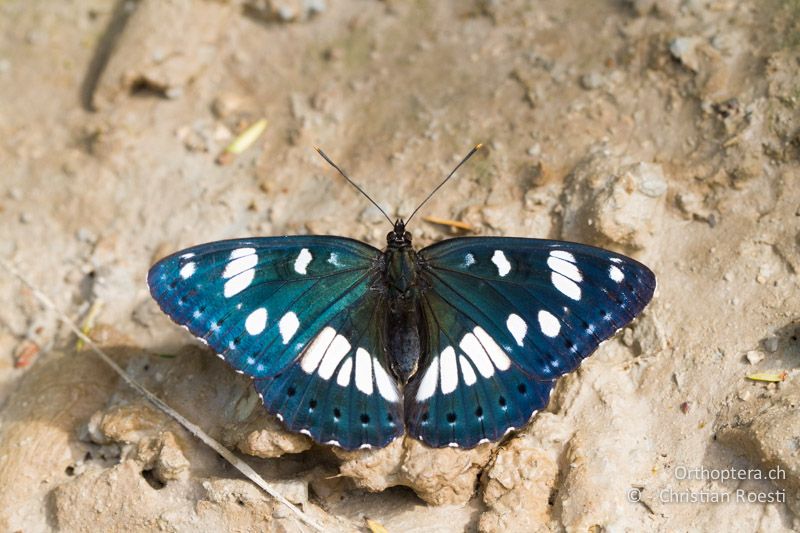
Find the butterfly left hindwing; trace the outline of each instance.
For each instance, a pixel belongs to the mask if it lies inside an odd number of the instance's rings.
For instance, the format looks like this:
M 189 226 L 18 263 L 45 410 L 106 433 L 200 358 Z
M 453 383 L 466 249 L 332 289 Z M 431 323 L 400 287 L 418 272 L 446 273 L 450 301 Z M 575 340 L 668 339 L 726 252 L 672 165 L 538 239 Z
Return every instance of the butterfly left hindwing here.
M 409 433 L 432 446 L 469 446 L 499 438 L 510 428 L 525 424 L 534 411 L 546 406 L 556 378 L 575 369 L 600 343 L 633 319 L 652 298 L 656 279 L 647 267 L 629 258 L 599 248 L 560 241 L 511 238 L 459 238 L 436 243 L 419 252 L 423 289 L 424 335 L 429 344 L 421 355 L 418 372 L 406 388 L 406 414 Z
M 164 312 L 207 344 L 236 369 L 256 379 L 256 386 L 268 410 L 281 418 L 290 430 L 306 432 L 320 442 L 331 441 L 350 450 L 366 445 L 383 446 L 403 432 L 398 386 L 389 376 L 389 366 L 383 346 L 382 303 L 373 288 L 380 273 L 380 251 L 359 241 L 336 237 L 300 236 L 228 240 L 192 247 L 159 261 L 147 274 L 151 293 Z

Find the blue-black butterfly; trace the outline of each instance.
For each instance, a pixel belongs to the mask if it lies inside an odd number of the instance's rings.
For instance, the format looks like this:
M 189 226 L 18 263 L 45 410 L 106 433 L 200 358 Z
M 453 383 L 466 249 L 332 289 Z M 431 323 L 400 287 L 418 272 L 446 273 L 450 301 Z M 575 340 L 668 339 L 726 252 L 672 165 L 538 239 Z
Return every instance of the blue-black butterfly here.
M 288 429 L 308 435 L 318 442 L 353 449 L 384 446 L 406 433 L 433 447 L 468 447 L 502 438 L 510 430 L 523 426 L 536 411 L 546 406 L 556 378 L 575 369 L 605 339 L 630 322 L 651 300 L 657 282 L 649 268 L 630 258 L 599 248 L 565 241 L 495 237 L 464 237 L 445 240 L 416 251 L 403 219 L 395 221 L 383 251 L 362 242 L 337 236 L 291 236 L 233 239 L 194 246 L 164 258 L 152 267 L 147 277 L 151 293 L 164 312 L 210 346 L 235 369 L 251 377 L 267 410 L 277 416 Z M 416 210 L 408 220 L 480 146 L 478 144 Z M 324 153 L 318 152 L 363 193 Z

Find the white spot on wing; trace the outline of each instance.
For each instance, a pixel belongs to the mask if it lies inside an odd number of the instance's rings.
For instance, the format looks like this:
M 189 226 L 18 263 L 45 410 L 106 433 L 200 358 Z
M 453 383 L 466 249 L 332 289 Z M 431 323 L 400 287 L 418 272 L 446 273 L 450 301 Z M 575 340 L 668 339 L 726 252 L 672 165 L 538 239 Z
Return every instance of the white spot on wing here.
M 382 397 L 388 401 L 393 403 L 398 401 L 399 397 L 396 385 L 386 371 L 380 364 L 377 359 L 373 357 L 373 366 L 378 390 Z
M 574 263 L 576 262 L 575 257 L 569 252 L 561 250 L 554 250 L 550 252 L 550 256 L 553 257 L 558 258 Z
M 549 337 L 555 337 L 559 334 L 561 327 L 559 320 L 552 314 L 545 310 L 541 310 L 538 314 L 538 321 L 543 334 Z
M 467 253 L 465 256 L 464 263 L 464 267 L 468 267 L 476 263 L 473 253 Z
M 459 364 L 464 378 L 464 382 L 467 386 L 471 386 L 477 381 L 477 377 L 469 362 L 463 355 L 459 355 Z
M 506 323 L 507 327 L 519 346 L 523 346 L 523 341 L 527 331 L 527 324 L 521 317 L 513 313 L 508 316 Z
M 228 263 L 225 268 L 222 275 L 226 279 L 231 278 L 243 272 L 250 270 L 255 267 L 258 261 L 258 256 L 254 254 L 244 256 L 235 258 Z
M 551 256 L 547 260 L 548 267 L 555 272 L 557 272 L 576 282 L 582 281 L 582 277 L 580 272 L 574 264 L 560 258 Z
M 255 310 L 249 314 L 245 322 L 245 328 L 250 335 L 258 335 L 265 329 L 268 315 L 267 310 L 263 307 Z
M 318 370 L 320 377 L 326 380 L 330 379 L 342 359 L 350 352 L 351 346 L 345 337 L 341 335 L 336 335 L 327 350 Z
M 289 340 L 294 336 L 299 326 L 299 321 L 295 313 L 290 311 L 285 314 L 279 321 L 279 330 L 284 344 L 288 344 Z
M 458 371 L 455 351 L 450 345 L 441 352 L 441 365 L 440 369 L 441 375 L 441 390 L 443 394 L 447 394 L 451 393 L 457 388 L 458 382 Z
M 435 392 L 438 380 L 439 370 L 439 359 L 437 355 L 432 361 L 425 373 L 420 383 L 416 396 L 416 401 L 420 402 L 424 401 L 433 396 Z
M 190 252 L 188 253 L 182 254 L 180 257 L 180 259 L 187 259 L 191 258 L 195 256 L 195 253 Z
M 615 257 L 614 258 L 610 258 L 610 261 L 614 263 L 618 264 L 622 263 L 622 259 Z
M 307 267 L 313 258 L 312 254 L 311 254 L 307 248 L 303 248 L 300 252 L 295 261 L 294 266 L 294 270 L 298 273 L 303 275 L 307 274 Z
M 340 262 L 339 263 L 338 254 L 335 252 L 331 252 L 327 261 L 329 263 L 332 265 L 337 267 L 342 266 Z
M 252 282 L 255 275 L 255 271 L 251 269 L 241 273 L 230 279 L 224 285 L 223 293 L 226 298 L 229 298 L 245 290 Z
M 485 349 L 495 366 L 502 371 L 506 370 L 511 367 L 511 362 L 509 358 L 503 350 L 494 340 L 494 339 L 479 326 L 476 326 L 473 330 L 473 332 Z
M 488 355 L 483 347 L 473 333 L 466 333 L 462 339 L 459 346 L 470 359 L 484 378 L 490 378 L 494 373 L 494 368 Z
M 306 349 L 301 360 L 301 368 L 308 374 L 313 373 L 316 369 L 326 352 L 329 348 L 333 339 L 336 335 L 336 331 L 330 327 L 325 327 L 312 341 Z
M 609 277 L 614 281 L 618 283 L 622 282 L 625 276 L 623 272 L 615 265 L 611 265 L 609 268 Z
M 349 385 L 351 376 L 353 362 L 352 357 L 348 357 L 342 365 L 337 375 L 336 381 L 338 385 L 342 387 L 346 387 Z
M 357 389 L 367 395 L 371 395 L 373 392 L 373 385 L 372 362 L 370 355 L 365 349 L 359 347 L 356 352 L 356 357 L 355 382 Z
M 231 260 L 250 255 L 255 254 L 256 252 L 255 248 L 247 247 L 245 248 L 241 248 L 233 250 L 230 255 Z
M 495 250 L 494 254 L 492 257 L 492 262 L 496 265 L 498 270 L 498 274 L 502 277 L 506 276 L 510 272 L 511 268 L 511 264 L 507 259 L 504 253 L 500 250 Z
M 575 282 L 568 278 L 557 272 L 553 272 L 551 275 L 551 281 L 555 288 L 562 293 L 573 300 L 578 301 L 581 299 L 581 289 Z
M 188 279 L 190 277 L 195 273 L 196 269 L 196 264 L 193 262 L 188 262 L 181 268 L 179 272 L 180 276 L 184 279 Z

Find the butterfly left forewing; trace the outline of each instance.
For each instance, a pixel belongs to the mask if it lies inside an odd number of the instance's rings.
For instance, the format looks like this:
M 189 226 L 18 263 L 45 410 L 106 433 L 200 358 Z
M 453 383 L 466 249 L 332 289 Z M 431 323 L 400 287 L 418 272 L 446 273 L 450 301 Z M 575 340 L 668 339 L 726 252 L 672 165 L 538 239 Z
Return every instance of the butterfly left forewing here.
M 456 423 L 475 423 L 469 410 L 478 408 L 485 413 L 487 403 L 495 414 L 492 424 L 483 419 L 482 438 L 493 440 L 508 427 L 516 426 L 545 404 L 554 379 L 572 370 L 604 340 L 633 319 L 651 299 L 655 286 L 655 278 L 650 270 L 632 259 L 594 247 L 558 241 L 504 238 L 461 238 L 435 244 L 419 252 L 424 296 L 430 310 L 428 320 L 437 319 L 439 325 L 423 324 L 432 340 L 420 359 L 420 370 L 409 386 L 414 390 L 424 389 L 425 377 L 431 367 L 438 364 L 439 388 L 421 400 L 407 398 L 407 417 L 410 431 L 441 446 L 451 437 L 457 445 L 469 446 L 475 443 L 477 430 L 453 427 L 451 436 L 441 440 L 447 429 L 440 417 L 455 413 Z M 493 366 L 483 365 L 486 371 L 472 380 L 470 370 L 463 367 L 479 365 L 484 352 L 490 356 Z M 453 351 L 458 365 L 441 366 L 442 357 L 449 353 Z M 439 417 L 434 424 L 422 425 L 426 411 L 428 420 Z M 514 395 L 514 389 L 528 393 Z M 472 399 L 458 402 L 459 397 Z
M 329 318 L 361 297 L 369 288 L 364 281 L 374 269 L 380 252 L 365 244 L 348 239 L 332 237 L 297 236 L 285 237 L 237 239 L 204 244 L 186 249 L 161 260 L 152 267 L 148 275 L 148 283 L 152 295 L 163 311 L 206 343 L 237 370 L 254 377 L 269 376 L 288 366 L 321 329 Z

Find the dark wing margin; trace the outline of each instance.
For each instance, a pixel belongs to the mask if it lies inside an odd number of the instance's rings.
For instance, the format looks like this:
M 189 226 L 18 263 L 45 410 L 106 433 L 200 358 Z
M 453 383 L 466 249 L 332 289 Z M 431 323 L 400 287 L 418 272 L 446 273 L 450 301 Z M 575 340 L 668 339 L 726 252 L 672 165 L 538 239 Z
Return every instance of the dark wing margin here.
M 628 257 L 591 246 L 559 241 L 509 238 L 459 238 L 435 244 L 420 251 L 425 289 L 422 300 L 429 345 L 420 358 L 420 369 L 407 388 L 405 409 L 409 433 L 433 446 L 469 446 L 500 438 L 509 428 L 522 426 L 536 410 L 546 406 L 556 378 L 575 369 L 604 340 L 631 321 L 649 303 L 655 289 L 655 277 L 647 267 Z

